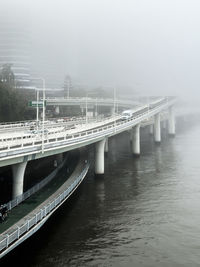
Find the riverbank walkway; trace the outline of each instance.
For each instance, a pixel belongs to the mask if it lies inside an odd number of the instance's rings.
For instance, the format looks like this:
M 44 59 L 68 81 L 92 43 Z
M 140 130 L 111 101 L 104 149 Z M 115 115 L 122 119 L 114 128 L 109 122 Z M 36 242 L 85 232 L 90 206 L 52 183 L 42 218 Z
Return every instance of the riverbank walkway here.
M 9 244 L 14 243 L 7 238 L 15 234 L 15 241 L 16 239 L 16 232 L 23 228 L 28 222 L 35 218 L 35 223 L 27 227 L 25 233 L 27 233 L 30 228 L 37 224 L 37 221 L 40 222 L 46 217 L 46 221 L 50 215 L 71 195 L 82 181 L 87 173 L 89 167 L 87 155 L 81 151 L 80 155 L 74 154 L 67 160 L 67 164 L 64 165 L 57 174 L 55 178 L 51 182 L 29 198 L 16 207 L 12 209 L 9 213 L 7 218 L 4 222 L 0 224 L 0 258 L 1 256 L 1 252 L 8 248 Z M 62 196 L 62 200 L 58 201 L 58 196 Z M 54 203 L 53 207 L 48 207 Z M 65 198 L 63 197 L 65 192 Z M 49 209 L 46 211 L 46 207 Z

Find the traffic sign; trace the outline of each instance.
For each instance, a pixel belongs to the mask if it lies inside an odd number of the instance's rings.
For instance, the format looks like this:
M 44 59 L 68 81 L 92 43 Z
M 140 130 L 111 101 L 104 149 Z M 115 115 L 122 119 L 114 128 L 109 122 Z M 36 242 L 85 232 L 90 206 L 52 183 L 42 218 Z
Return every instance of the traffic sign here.
M 39 102 L 35 101 L 29 101 L 28 104 L 28 106 L 33 107 L 38 107 L 36 106 L 40 107 L 43 107 L 43 101 L 37 101 Z M 44 102 L 44 106 L 46 107 L 46 99 Z

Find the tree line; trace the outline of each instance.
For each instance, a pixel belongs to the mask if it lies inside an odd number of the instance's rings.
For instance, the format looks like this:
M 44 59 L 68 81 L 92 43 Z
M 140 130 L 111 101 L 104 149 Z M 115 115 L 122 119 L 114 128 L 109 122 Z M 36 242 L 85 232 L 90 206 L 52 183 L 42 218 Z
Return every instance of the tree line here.
M 24 92 L 26 90 L 17 90 L 15 83 L 15 79 L 14 74 L 11 69 L 11 65 L 7 64 L 5 64 L 2 68 L 0 74 L 0 122 L 6 122 L 15 121 L 26 120 L 34 118 L 34 110 L 28 108 L 27 104 L 31 97 L 29 94 Z

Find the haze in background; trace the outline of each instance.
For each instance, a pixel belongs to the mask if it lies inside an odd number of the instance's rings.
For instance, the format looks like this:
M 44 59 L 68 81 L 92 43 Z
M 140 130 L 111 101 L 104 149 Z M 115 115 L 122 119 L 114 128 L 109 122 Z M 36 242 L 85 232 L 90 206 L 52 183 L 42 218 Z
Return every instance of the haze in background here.
M 33 75 L 44 76 L 49 82 L 58 88 L 63 86 L 64 76 L 69 73 L 77 83 L 98 86 L 115 86 L 122 89 L 128 88 L 133 92 L 145 94 L 180 94 L 186 97 L 193 95 L 199 98 L 200 44 L 200 36 L 199 31 L 200 19 L 199 14 L 200 4 L 199 0 L 88 0 L 18 0 L 0 1 L 0 13 L 13 17 L 25 16 L 31 29 L 32 49 L 31 54 Z

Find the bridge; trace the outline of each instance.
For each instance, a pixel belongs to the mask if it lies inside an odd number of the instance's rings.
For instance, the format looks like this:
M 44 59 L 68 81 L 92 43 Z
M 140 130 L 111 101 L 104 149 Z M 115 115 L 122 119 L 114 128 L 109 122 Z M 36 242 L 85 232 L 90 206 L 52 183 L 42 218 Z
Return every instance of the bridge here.
M 110 107 L 111 113 L 112 114 L 114 114 L 114 105 L 119 108 L 127 108 L 135 106 L 140 104 L 139 100 L 132 101 L 130 100 L 123 100 L 112 98 L 114 99 L 109 98 L 105 99 L 106 98 L 99 98 L 91 97 L 87 96 L 87 97 L 78 98 L 74 97 L 65 98 L 63 97 L 59 97 L 55 98 L 51 97 L 46 98 L 46 105 L 49 106 L 55 106 L 56 108 L 56 113 L 59 113 L 59 107 L 62 106 L 79 106 L 83 109 L 87 107 L 87 106 L 91 108 L 102 106 L 105 107 Z
M 139 103 L 139 101 L 124 100 L 108 98 L 98 98 L 92 97 L 94 98 L 88 97 L 81 97 L 83 98 L 75 97 L 71 97 L 67 98 L 63 97 L 47 97 L 46 99 L 47 105 L 51 106 L 52 105 L 60 105 L 58 106 L 67 105 L 67 106 L 72 105 L 78 106 L 80 105 L 84 106 L 86 102 L 89 104 L 95 105 L 96 103 L 100 106 L 109 106 L 113 105 L 114 100 L 116 104 L 117 105 L 121 107 L 127 107 L 132 106 L 136 104 L 138 105 Z
M 43 125 L 36 125 L 36 121 L 20 122 L 9 124 L 0 124 L 0 167 L 11 165 L 13 174 L 13 198 L 23 194 L 23 186 L 25 169 L 29 161 L 53 155 L 57 155 L 59 161 L 62 161 L 62 153 L 72 150 L 90 145 L 95 143 L 95 174 L 104 174 L 104 151 L 108 151 L 108 142 L 109 138 L 125 131 L 130 131 L 131 147 L 133 155 L 140 156 L 140 126 L 150 125 L 152 130 L 152 122 L 154 125 L 154 139 L 156 143 L 161 143 L 161 129 L 160 125 L 161 117 L 161 113 L 168 111 L 168 130 L 170 135 L 175 135 L 175 123 L 173 106 L 176 100 L 174 97 L 163 97 L 141 106 L 133 111 L 133 115 L 130 119 L 123 120 L 121 114 L 115 114 L 111 117 L 91 119 L 87 120 L 81 117 L 74 119 L 51 121 L 45 121 Z

